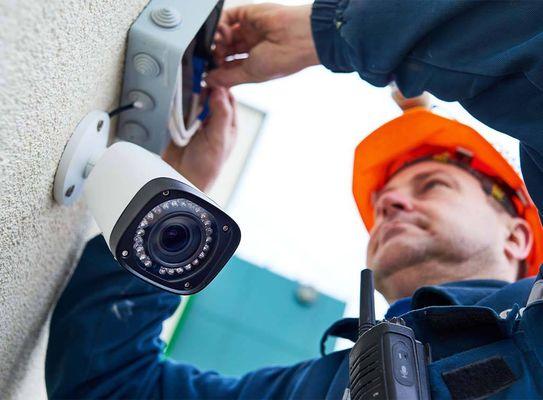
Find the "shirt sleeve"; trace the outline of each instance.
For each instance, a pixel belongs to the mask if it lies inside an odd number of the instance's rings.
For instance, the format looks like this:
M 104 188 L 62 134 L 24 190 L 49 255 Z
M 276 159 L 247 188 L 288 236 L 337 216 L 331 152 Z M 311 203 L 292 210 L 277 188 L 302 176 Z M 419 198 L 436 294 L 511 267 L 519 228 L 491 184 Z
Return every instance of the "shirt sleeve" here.
M 404 95 L 412 97 L 427 91 L 445 101 L 458 101 L 475 117 L 490 127 L 519 139 L 521 143 L 521 161 L 523 174 L 531 195 L 539 209 L 543 210 L 543 136 L 540 132 L 543 128 L 543 1 L 413 0 L 315 0 L 312 13 L 312 31 L 319 58 L 325 67 L 338 72 L 357 72 L 361 78 L 376 86 L 384 86 L 394 80 Z
M 226 377 L 212 371 L 203 372 L 193 366 L 166 359 L 163 355 L 164 344 L 159 338 L 163 321 L 174 312 L 180 301 L 179 296 L 162 291 L 140 280 L 126 271 L 114 260 L 103 238 L 99 236 L 89 242 L 69 283 L 59 300 L 52 317 L 46 360 L 46 385 L 49 398 L 75 398 L 190 399 L 287 398 L 295 383 L 311 368 L 312 360 L 290 367 L 272 367 L 251 372 L 240 378 Z

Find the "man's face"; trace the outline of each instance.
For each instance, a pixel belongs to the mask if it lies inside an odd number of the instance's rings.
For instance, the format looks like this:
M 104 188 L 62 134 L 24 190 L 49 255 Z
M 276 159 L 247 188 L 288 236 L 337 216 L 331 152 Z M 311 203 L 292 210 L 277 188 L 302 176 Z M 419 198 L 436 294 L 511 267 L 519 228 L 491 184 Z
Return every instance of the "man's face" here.
M 405 168 L 391 178 L 389 182 L 375 195 L 375 224 L 371 231 L 367 255 L 367 264 L 375 273 L 376 287 L 390 299 L 410 295 L 419 284 L 438 283 L 475 277 L 481 270 L 494 265 L 496 260 L 503 256 L 503 247 L 508 235 L 507 221 L 510 217 L 493 205 L 476 178 L 459 167 L 431 161 L 424 161 Z

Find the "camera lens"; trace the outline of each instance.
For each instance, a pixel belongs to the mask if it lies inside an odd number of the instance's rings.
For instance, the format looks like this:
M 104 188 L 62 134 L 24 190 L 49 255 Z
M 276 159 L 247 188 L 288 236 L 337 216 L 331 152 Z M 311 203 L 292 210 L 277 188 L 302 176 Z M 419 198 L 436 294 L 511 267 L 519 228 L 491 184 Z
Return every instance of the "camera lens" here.
M 207 209 L 185 198 L 179 198 L 163 202 L 150 209 L 140 221 L 133 237 L 132 245 L 140 267 L 162 279 L 174 280 L 202 268 L 214 251 L 217 227 L 214 216 Z
M 164 229 L 161 233 L 160 239 L 162 247 L 166 250 L 170 252 L 177 252 L 182 250 L 189 242 L 190 237 L 190 233 L 187 228 L 183 225 L 170 225 Z
M 169 267 L 181 266 L 190 263 L 197 256 L 199 248 L 203 245 L 205 238 L 204 228 L 200 222 L 194 215 L 184 213 L 169 215 L 155 223 L 150 232 L 148 240 L 149 251 L 152 259 L 156 260 L 160 264 Z

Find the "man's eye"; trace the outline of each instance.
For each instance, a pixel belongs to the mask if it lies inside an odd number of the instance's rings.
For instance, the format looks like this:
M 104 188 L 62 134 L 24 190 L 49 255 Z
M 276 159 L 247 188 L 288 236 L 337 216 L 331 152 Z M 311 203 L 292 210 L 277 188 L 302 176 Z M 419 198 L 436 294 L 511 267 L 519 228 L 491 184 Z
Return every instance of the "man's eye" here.
M 422 187 L 422 192 L 426 192 L 435 188 L 440 187 L 449 187 L 449 185 L 445 182 L 441 180 L 436 180 L 438 179 L 434 180 L 431 180 L 424 183 Z

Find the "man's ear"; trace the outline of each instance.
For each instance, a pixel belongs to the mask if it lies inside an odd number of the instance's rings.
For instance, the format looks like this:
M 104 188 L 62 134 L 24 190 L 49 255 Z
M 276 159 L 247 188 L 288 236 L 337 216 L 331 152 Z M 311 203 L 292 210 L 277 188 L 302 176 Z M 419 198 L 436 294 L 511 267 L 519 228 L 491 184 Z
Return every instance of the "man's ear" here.
M 521 261 L 527 258 L 533 246 L 533 233 L 529 224 L 522 218 L 514 217 L 516 218 L 511 218 L 509 225 L 509 235 L 506 240 L 504 250 L 505 254 L 508 259 Z

